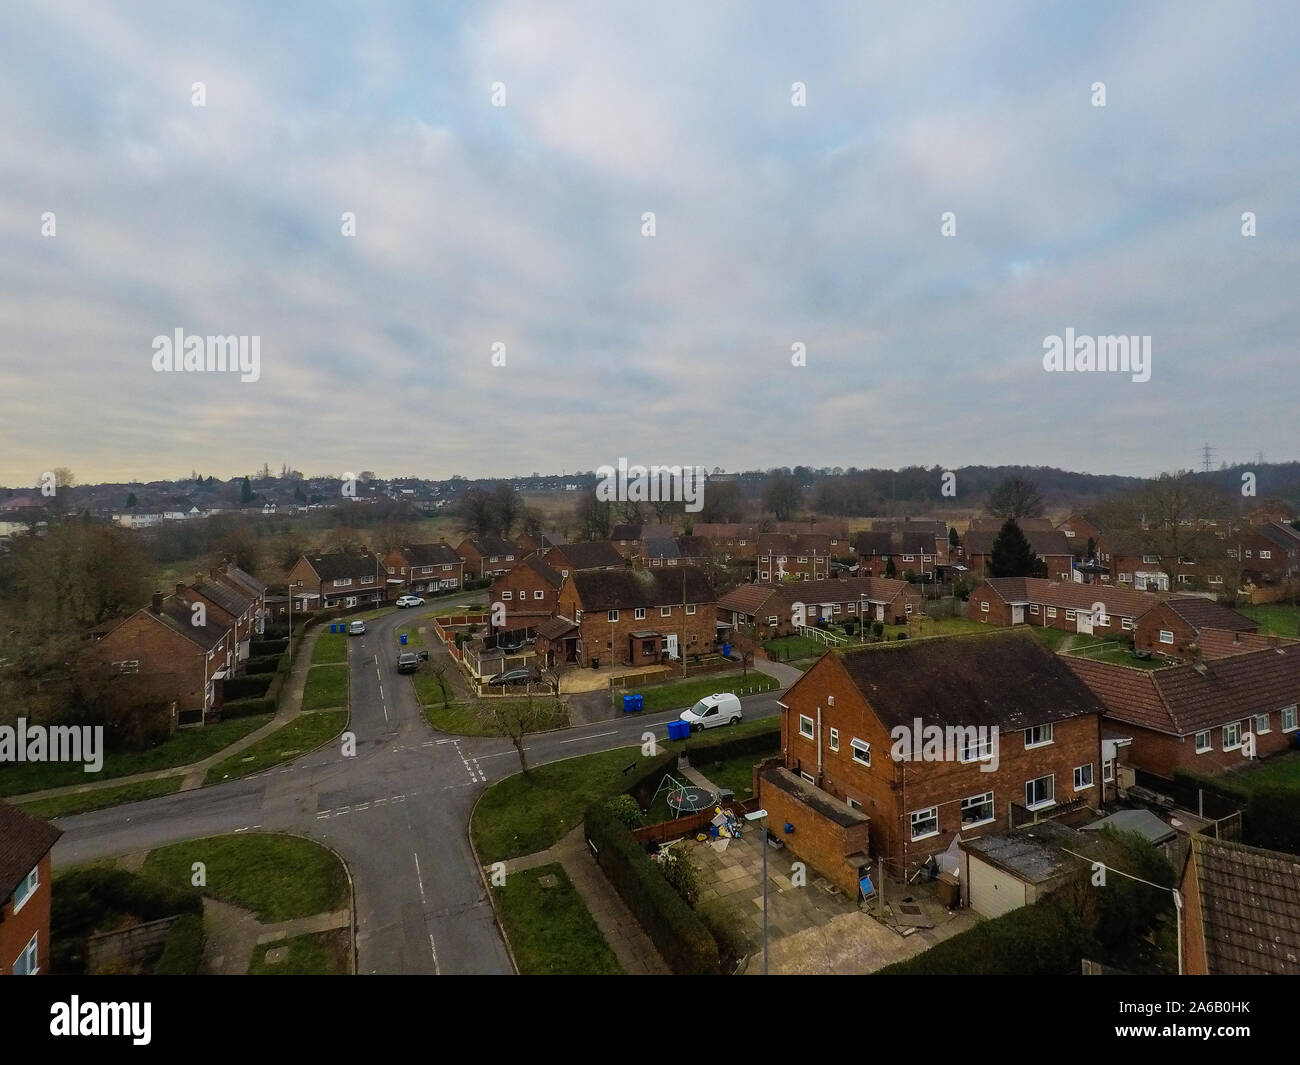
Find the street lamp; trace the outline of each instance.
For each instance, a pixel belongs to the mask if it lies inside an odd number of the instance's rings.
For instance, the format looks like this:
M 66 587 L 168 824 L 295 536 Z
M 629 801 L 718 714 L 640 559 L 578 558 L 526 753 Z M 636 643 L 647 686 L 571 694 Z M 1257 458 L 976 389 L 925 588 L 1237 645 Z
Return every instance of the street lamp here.
M 768 897 L 767 856 L 768 845 L 766 820 L 768 815 L 764 808 L 744 815 L 748 822 L 760 822 L 763 830 L 761 843 L 762 853 L 763 909 L 763 974 L 768 976 L 768 910 L 767 901 Z

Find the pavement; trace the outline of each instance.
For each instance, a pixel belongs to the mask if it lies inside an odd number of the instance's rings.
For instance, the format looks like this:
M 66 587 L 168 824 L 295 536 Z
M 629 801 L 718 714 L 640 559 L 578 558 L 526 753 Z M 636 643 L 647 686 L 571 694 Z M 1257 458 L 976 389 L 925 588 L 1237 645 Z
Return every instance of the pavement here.
M 356 736 L 356 756 L 342 757 L 340 745 L 331 745 L 256 775 L 58 820 L 64 834 L 53 851 L 56 868 L 127 854 L 197 837 L 257 830 L 295 833 L 331 846 L 347 862 L 354 881 L 357 917 L 358 973 L 510 973 L 513 969 L 470 844 L 467 828 L 474 802 L 489 784 L 517 771 L 517 755 L 509 740 L 444 735 L 428 726 L 408 678 L 396 673 L 396 631 L 411 623 L 403 610 L 369 621 L 367 634 L 349 639 L 351 730 Z M 639 743 L 647 730 L 666 740 L 668 723 L 679 710 L 588 724 L 533 736 L 526 745 L 530 766 Z M 747 719 L 778 715 L 776 691 L 742 699 Z

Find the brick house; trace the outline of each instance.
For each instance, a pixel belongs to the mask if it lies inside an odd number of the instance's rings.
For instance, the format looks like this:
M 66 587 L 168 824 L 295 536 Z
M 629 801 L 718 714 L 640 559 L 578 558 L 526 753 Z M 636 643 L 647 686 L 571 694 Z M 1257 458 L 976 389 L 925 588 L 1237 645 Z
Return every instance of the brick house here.
M 372 553 L 332 552 L 327 554 L 301 556 L 288 575 L 288 590 L 294 599 L 294 612 L 353 607 L 363 604 L 382 604 L 387 598 L 387 586 L 379 558 Z
M 207 610 L 214 611 L 219 622 L 233 630 L 236 649 L 236 665 L 247 660 L 250 653 L 250 642 L 263 624 L 263 618 L 257 600 L 221 581 L 211 578 L 196 581 L 188 586 L 179 582 L 175 586 L 175 595 L 191 604 L 202 602 Z
M 394 595 L 430 593 L 452 590 L 463 586 L 465 560 L 447 543 L 411 544 L 394 548 L 383 557 L 382 564 L 386 575 L 385 582 Z
M 622 523 L 613 526 L 609 539 L 621 556 L 629 560 L 637 559 L 644 554 L 646 543 L 653 540 L 670 541 L 673 537 L 673 530 L 671 524 L 631 523 Z
M 1233 563 L 1239 562 L 1242 578 L 1256 584 L 1275 584 L 1300 572 L 1300 532 L 1289 525 L 1278 523 L 1267 523 L 1244 527 L 1229 535 L 1226 553 Z
M 1092 635 L 1112 635 L 1118 638 L 1127 633 L 1135 633 L 1140 619 L 1162 601 L 1157 596 L 1117 586 L 1054 581 L 1042 578 L 990 578 L 971 592 L 969 600 L 969 617 L 982 623 L 1002 627 L 1026 624 Z M 1094 605 L 1102 604 L 1102 609 L 1094 612 Z
M 12 805 L 0 801 L 0 975 L 31 975 L 49 973 L 51 955 L 50 932 L 52 885 L 52 848 L 62 834 L 60 830 Z
M 1255 633 L 1259 630 L 1256 622 L 1210 599 L 1186 597 L 1168 599 L 1159 603 L 1140 618 L 1137 624 L 1134 638 L 1135 646 L 1146 651 L 1184 658 L 1189 656 L 1189 647 L 1199 644 L 1201 633 L 1206 630 L 1240 633 Z
M 500 631 L 507 632 L 534 629 L 542 622 L 554 616 L 558 607 L 558 593 L 564 579 L 560 573 L 536 555 L 530 555 L 508 572 L 495 578 L 491 586 L 490 599 L 491 604 L 501 603 L 505 608 L 506 623 Z
M 763 535 L 787 536 L 814 535 L 825 536 L 832 557 L 851 555 L 847 523 L 835 518 L 803 522 L 790 521 L 759 524 L 738 522 L 732 523 L 695 523 L 691 528 L 691 534 L 709 541 L 716 559 L 724 563 L 731 561 L 757 561 L 759 537 Z
M 860 532 L 854 537 L 853 548 L 861 574 L 873 576 L 887 576 L 892 559 L 895 577 L 901 577 L 910 570 L 919 575 L 932 574 L 950 564 L 950 549 L 946 529 L 940 536 L 932 523 L 924 523 L 924 529 L 910 527 L 921 523 L 904 523 L 894 528 L 881 528 Z
M 718 620 L 734 628 L 753 625 L 759 641 L 790 634 L 795 631 L 795 603 L 803 603 L 806 624 L 814 625 L 821 617 L 836 624 L 861 615 L 869 622 L 878 620 L 890 624 L 902 624 L 909 617 L 923 613 L 924 601 L 907 581 L 873 577 L 843 578 L 775 585 L 749 584 L 728 591 L 718 599 Z
M 545 640 L 539 627 L 538 654 L 558 653 L 571 645 L 575 660 L 585 667 L 594 663 L 625 665 L 656 664 L 686 656 L 714 653 L 717 644 L 716 603 L 706 575 L 688 566 L 675 571 L 632 569 L 575 570 L 565 577 L 558 593 L 557 618 L 573 627 L 564 633 Z
M 233 563 L 225 563 L 224 565 L 210 569 L 209 574 L 211 580 L 224 585 L 253 601 L 253 612 L 256 619 L 253 626 L 253 633 L 258 636 L 264 632 L 266 620 L 270 614 L 266 600 L 268 589 L 267 585 Z
M 759 535 L 756 552 L 757 581 L 775 583 L 791 578 L 802 581 L 824 579 L 830 576 L 830 565 L 833 560 L 830 536 L 822 534 L 800 533 L 795 535 L 775 533 Z
M 466 579 L 487 579 L 509 571 L 522 557 L 522 553 L 511 541 L 495 536 L 465 538 L 454 550 L 464 562 Z
M 1022 530 L 1033 552 L 1045 565 L 1048 579 L 1059 581 L 1072 581 L 1074 554 L 1072 546 L 1063 533 L 1055 530 Z M 966 564 L 976 577 L 986 577 L 994 543 L 999 532 L 968 531 L 961 544 Z
M 222 680 L 233 673 L 237 661 L 234 628 L 210 610 L 203 625 L 193 624 L 198 617 L 185 597 L 154 592 L 149 606 L 137 611 L 109 630 L 93 646 L 93 653 L 104 668 L 122 676 L 135 698 L 170 705 L 173 728 L 178 724 L 203 724 L 218 713 L 222 702 Z
M 1140 769 L 1169 780 L 1177 768 L 1212 774 L 1241 766 L 1251 744 L 1260 758 L 1295 746 L 1300 698 L 1300 644 L 1280 644 L 1276 647 L 1158 670 L 1143 670 L 1070 656 L 1063 659 L 1104 705 L 1107 723 L 1123 727 L 1132 740 L 1126 761 Z
M 956 834 L 964 838 L 1004 829 L 1042 815 L 1098 805 L 1102 773 L 1101 702 L 1062 662 L 1027 633 L 995 633 L 888 644 L 859 651 L 826 653 L 783 697 L 780 767 L 841 807 L 867 818 L 870 858 L 884 858 L 893 877 L 911 872 L 930 855 L 946 849 Z M 825 849 L 844 826 L 827 825 L 801 796 L 791 794 L 788 777 L 764 771 L 756 774 L 760 800 L 774 826 L 789 820 L 796 831 L 783 837 L 793 851 L 855 897 L 862 854 Z M 916 732 L 918 722 L 923 730 L 917 747 L 935 725 L 948 740 L 915 759 L 895 742 Z
M 542 555 L 544 561 L 563 576 L 582 570 L 613 569 L 627 568 L 628 561 L 610 541 L 586 541 L 553 546 Z
M 1180 913 L 1184 951 L 1183 971 L 1189 975 L 1300 975 L 1300 894 L 1294 887 L 1300 880 L 1300 857 L 1199 834 L 1193 835 L 1178 885 L 1184 904 Z

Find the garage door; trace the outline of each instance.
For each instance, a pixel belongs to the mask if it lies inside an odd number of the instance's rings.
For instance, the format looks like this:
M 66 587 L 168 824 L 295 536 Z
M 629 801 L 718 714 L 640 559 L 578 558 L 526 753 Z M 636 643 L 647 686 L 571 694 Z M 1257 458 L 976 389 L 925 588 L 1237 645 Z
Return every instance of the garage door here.
M 1026 905 L 1026 888 L 1024 883 L 1006 873 L 987 864 L 971 855 L 969 861 L 969 895 L 971 908 L 984 917 L 993 918 Z

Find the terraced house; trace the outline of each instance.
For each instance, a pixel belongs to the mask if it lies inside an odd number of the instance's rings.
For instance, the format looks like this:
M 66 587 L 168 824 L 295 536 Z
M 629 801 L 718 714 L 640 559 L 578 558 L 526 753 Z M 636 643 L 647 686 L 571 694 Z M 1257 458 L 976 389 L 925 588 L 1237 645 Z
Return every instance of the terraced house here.
M 288 578 L 289 592 L 293 599 L 295 612 L 354 607 L 364 604 L 382 604 L 386 598 L 386 584 L 379 558 L 372 553 L 332 552 L 327 554 L 302 556 L 291 569 Z
M 972 592 L 969 601 L 969 617 L 982 623 L 1002 627 L 1026 624 L 1097 636 L 1131 637 L 1136 632 L 1139 620 L 1162 601 L 1157 596 L 1121 587 L 1093 584 L 1088 585 L 1037 578 L 990 578 Z
M 802 581 L 824 579 L 830 577 L 830 565 L 833 559 L 830 535 L 806 533 L 790 534 L 774 533 L 759 535 L 756 551 L 757 578 L 759 582 L 774 583 L 790 579 Z
M 461 556 L 445 542 L 409 545 L 392 549 L 383 559 L 387 585 L 395 595 L 431 593 L 452 590 L 462 586 L 465 563 Z
M 1258 631 L 1257 623 L 1241 614 L 1210 599 L 1186 597 L 1168 599 L 1157 604 L 1139 619 L 1134 636 L 1135 646 L 1144 650 L 1181 658 L 1188 657 L 1193 647 L 1199 649 L 1203 636 L 1210 630 L 1221 633 L 1235 633 L 1252 634 Z
M 500 632 L 530 631 L 554 615 L 557 609 L 559 589 L 564 579 L 560 573 L 536 555 L 530 555 L 507 573 L 495 578 L 491 587 L 490 602 L 504 606 L 505 623 Z
M 909 617 L 923 613 L 924 601 L 907 581 L 874 577 L 820 580 L 778 585 L 753 584 L 739 586 L 718 599 L 718 621 L 732 627 L 753 626 L 757 639 L 764 640 L 795 633 L 801 613 L 804 624 L 814 625 L 820 618 L 838 624 L 850 618 L 863 617 L 868 623 L 878 620 L 888 624 L 903 624 Z M 802 612 L 796 610 L 796 604 L 802 604 Z
M 892 876 L 909 874 L 930 855 L 945 849 L 959 832 L 964 839 L 1013 827 L 1038 818 L 1098 807 L 1102 798 L 1101 700 L 1030 634 L 1010 632 L 886 644 L 855 652 L 828 651 L 783 697 L 780 758 L 756 770 L 758 795 L 773 824 L 793 827 L 783 838 L 792 851 L 856 898 L 858 873 L 883 857 Z
M 524 554 L 510 541 L 500 537 L 487 536 L 466 538 L 454 549 L 465 565 L 465 573 L 477 579 L 491 578 L 509 571 Z
M 581 570 L 620 569 L 628 567 L 628 561 L 610 541 L 585 541 L 552 546 L 542 556 L 544 561 L 564 577 Z
M 1073 577 L 1074 550 L 1064 534 L 1055 530 L 1022 529 L 1030 547 L 1046 568 L 1047 578 L 1058 581 L 1071 581 Z M 968 531 L 962 542 L 963 556 L 967 565 L 976 576 L 985 577 L 992 557 L 992 549 L 998 533 L 986 531 Z

